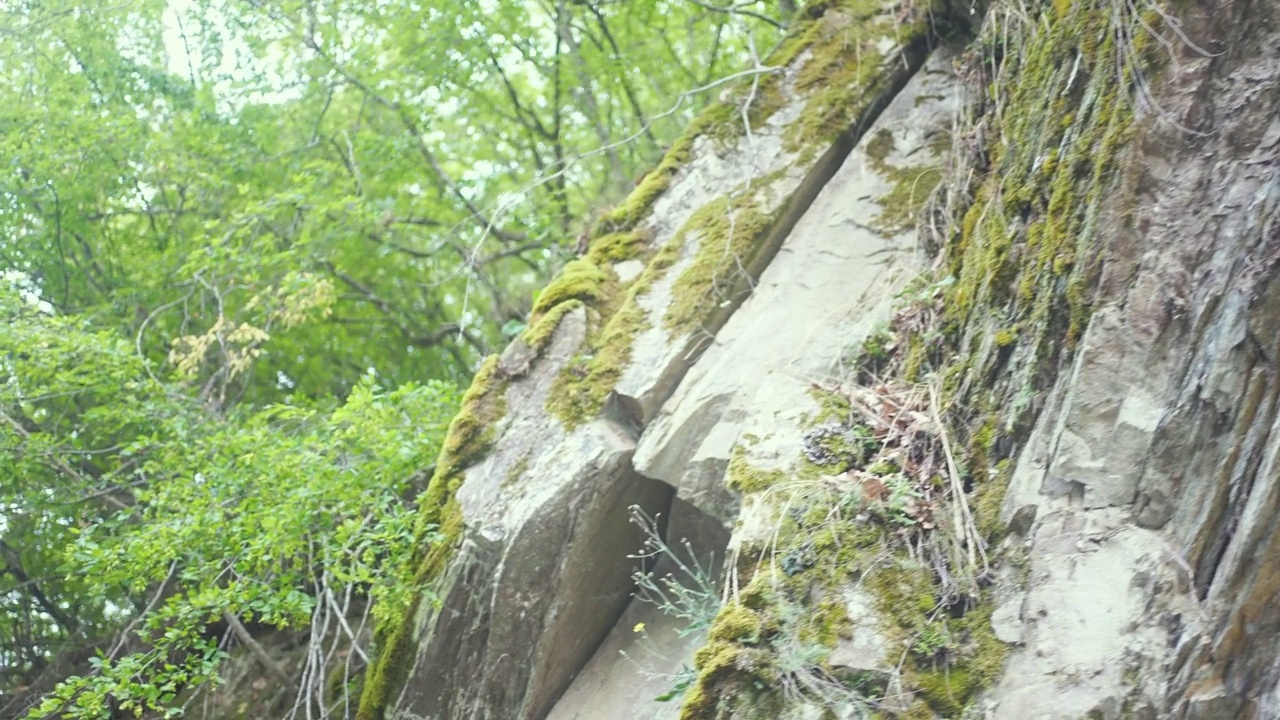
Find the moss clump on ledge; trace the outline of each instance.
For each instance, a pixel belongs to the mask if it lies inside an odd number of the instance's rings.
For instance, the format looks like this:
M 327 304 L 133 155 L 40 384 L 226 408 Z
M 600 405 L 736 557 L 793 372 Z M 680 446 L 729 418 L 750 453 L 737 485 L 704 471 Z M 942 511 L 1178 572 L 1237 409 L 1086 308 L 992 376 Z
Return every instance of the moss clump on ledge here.
M 607 317 L 615 310 L 622 285 L 618 280 L 613 264 L 644 257 L 649 248 L 650 233 L 633 231 L 608 233 L 593 239 L 585 256 L 568 263 L 557 277 L 539 294 L 532 310 L 530 328 L 521 336 L 525 343 L 538 352 L 548 343 L 563 317 L 578 308 L 590 307 L 599 314 Z
M 927 2 L 908 7 L 903 15 L 899 6 L 879 0 L 839 0 L 816 4 L 807 9 L 810 15 L 821 9 L 822 14 L 803 25 L 785 41 L 773 58 L 774 62 L 786 65 L 807 52 L 807 58 L 795 79 L 796 90 L 809 96 L 798 120 L 787 129 L 785 137 L 789 149 L 805 157 L 835 139 L 849 127 L 862 122 L 874 105 L 886 101 L 883 96 L 892 95 L 894 84 L 905 79 L 908 70 L 923 60 L 930 37 L 930 17 L 940 9 Z
M 506 384 L 498 370 L 498 356 L 492 355 L 482 363 L 462 401 L 460 410 L 451 423 L 431 480 L 419 500 L 415 552 L 406 569 L 416 590 L 403 607 L 390 609 L 375 632 L 376 658 L 367 670 L 356 720 L 382 720 L 393 693 L 405 680 L 412 664 L 415 622 L 428 585 L 438 577 L 454 554 L 463 526 L 463 518 L 454 494 L 463 481 L 463 471 L 486 453 L 496 438 L 498 424 L 506 412 Z M 431 531 L 440 534 L 439 540 L 427 541 Z
M 695 653 L 696 679 L 684 696 L 681 706 L 680 720 L 719 720 L 731 708 L 750 708 L 752 712 L 776 710 L 776 700 L 768 696 L 779 680 L 779 674 L 768 646 L 770 639 L 776 636 L 779 630 L 777 619 L 770 612 L 777 605 L 769 596 L 772 592 L 768 578 L 761 574 L 745 588 L 738 599 L 723 606 L 709 629 L 707 643 Z
M 763 209 L 763 201 L 756 197 L 756 187 L 767 188 L 774 178 L 764 178 L 709 203 L 693 213 L 672 242 L 675 247 L 680 247 L 696 236 L 698 245 L 692 260 L 676 281 L 675 296 L 664 316 L 664 326 L 674 337 L 695 330 L 719 302 L 733 300 L 736 287 L 774 224 L 774 217 Z
M 598 302 L 604 297 L 605 287 L 609 279 L 608 271 L 594 263 L 584 259 L 579 259 L 570 262 L 563 268 L 559 276 L 539 293 L 532 310 L 532 316 L 535 321 L 557 305 L 569 300 L 576 300 L 584 302 Z
M 587 257 L 598 264 L 622 262 L 640 257 L 647 250 L 651 236 L 647 233 L 632 230 L 624 232 L 612 232 L 593 238 L 590 242 Z
M 643 310 L 636 304 L 636 292 L 633 287 L 624 300 L 622 306 L 608 321 L 602 330 L 589 337 L 587 347 L 557 377 L 548 396 L 547 410 L 571 430 L 600 412 L 608 395 L 614 388 L 630 358 L 634 336 L 648 326 Z
M 582 299 L 572 298 L 553 307 L 537 318 L 534 322 L 523 334 L 521 338 L 533 351 L 540 351 L 547 345 L 561 321 L 565 316 L 577 309 L 586 307 Z

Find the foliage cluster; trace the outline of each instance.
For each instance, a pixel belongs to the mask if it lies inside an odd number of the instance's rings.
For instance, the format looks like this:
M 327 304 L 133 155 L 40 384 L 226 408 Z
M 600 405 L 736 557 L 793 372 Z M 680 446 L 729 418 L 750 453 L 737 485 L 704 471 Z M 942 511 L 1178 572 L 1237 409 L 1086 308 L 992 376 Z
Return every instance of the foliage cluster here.
M 6 579 L 28 585 L 9 585 L 0 603 L 0 626 L 7 636 L 1 661 L 6 681 L 45 687 L 74 671 L 59 650 L 90 648 L 89 672 L 60 683 L 31 716 L 101 717 L 113 709 L 170 712 L 187 689 L 215 678 L 222 640 L 209 629 L 219 622 L 279 627 L 307 626 L 318 604 L 339 602 L 352 588 L 390 608 L 403 601 L 404 586 L 388 559 L 406 555 L 415 541 L 411 498 L 416 480 L 436 456 L 457 400 L 454 386 L 436 381 L 384 390 L 370 374 L 342 401 L 300 398 L 259 408 L 239 407 L 214 417 L 175 385 L 152 378 L 131 344 L 91 327 L 85 319 L 53 315 L 44 301 L 25 299 L 11 285 L 0 288 L 0 344 L 7 352 L 0 364 L 0 476 Z

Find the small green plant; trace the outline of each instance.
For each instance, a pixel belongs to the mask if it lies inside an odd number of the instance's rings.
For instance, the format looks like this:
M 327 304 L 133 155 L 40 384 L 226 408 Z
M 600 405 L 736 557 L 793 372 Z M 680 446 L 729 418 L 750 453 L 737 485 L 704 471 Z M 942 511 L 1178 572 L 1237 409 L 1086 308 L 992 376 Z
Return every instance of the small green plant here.
M 629 509 L 631 522 L 640 528 L 645 537 L 641 550 L 629 557 L 643 564 L 631 575 L 636 587 L 635 597 L 642 602 L 653 604 L 665 614 L 683 620 L 685 624 L 676 631 L 681 638 L 708 628 L 720 610 L 722 599 L 712 574 L 713 558 L 702 564 L 688 539 L 680 539 L 680 551 L 672 547 L 663 536 L 658 518 L 651 516 L 641 508 L 633 505 Z M 669 689 L 653 699 L 659 702 L 668 702 L 679 699 L 697 680 L 696 670 L 684 663 L 675 674 L 654 673 L 623 651 L 623 655 L 637 664 L 647 675 L 667 680 L 670 684 Z M 662 562 L 675 566 L 673 571 L 657 577 L 654 570 Z M 648 637 L 644 623 L 634 626 L 634 633 Z
M 682 664 L 680 671 L 673 676 L 671 688 L 653 699 L 658 702 L 669 702 L 681 698 L 690 686 L 696 681 L 697 675 L 696 670 L 687 664 Z
M 889 524 L 899 526 L 913 526 L 920 522 L 921 509 L 925 501 L 923 495 L 912 480 L 901 473 L 893 473 L 880 478 L 886 489 L 885 498 L 871 508 Z
M 658 520 L 648 514 L 642 508 L 633 505 L 629 508 L 631 521 L 646 535 L 641 550 L 628 557 L 642 562 L 642 567 L 631 575 L 637 589 L 634 596 L 639 600 L 655 605 L 665 614 L 684 620 L 687 624 L 679 631 L 682 637 L 702 630 L 709 626 L 721 607 L 722 599 L 711 571 L 713 559 L 704 565 L 687 539 L 680 539 L 681 552 L 672 547 L 662 535 Z M 657 577 L 653 569 L 664 560 L 676 570 Z

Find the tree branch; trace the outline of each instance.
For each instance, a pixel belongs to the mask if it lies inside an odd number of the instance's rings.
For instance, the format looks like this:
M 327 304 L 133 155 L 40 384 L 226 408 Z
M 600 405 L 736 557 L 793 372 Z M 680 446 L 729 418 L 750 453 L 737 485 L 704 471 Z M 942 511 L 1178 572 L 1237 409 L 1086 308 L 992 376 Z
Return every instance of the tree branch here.
M 282 667 L 272 659 L 262 646 L 249 632 L 235 614 L 225 610 L 222 616 L 238 640 L 246 647 L 256 660 L 285 686 L 296 689 L 296 683 Z
M 68 616 L 54 603 L 46 596 L 39 586 L 39 582 L 33 582 L 25 572 L 21 564 L 19 554 L 10 546 L 0 539 L 0 551 L 4 555 L 6 571 L 19 583 L 29 586 L 28 592 L 48 615 L 53 618 L 69 635 L 78 629 L 78 624 L 74 618 Z
M 783 23 L 762 14 L 735 6 L 719 6 L 713 5 L 702 0 L 689 0 L 687 1 L 697 6 L 714 12 L 718 12 L 733 15 L 739 15 L 752 18 L 769 24 L 776 28 L 781 29 L 785 27 Z
M 41 459 L 42 463 L 86 487 L 91 487 L 93 483 L 87 478 L 61 458 L 51 455 L 44 455 Z M 0 418 L 22 439 L 27 441 L 30 437 L 30 433 L 23 425 L 6 413 L 0 410 Z M 107 493 L 103 499 L 120 510 L 128 509 L 131 505 Z

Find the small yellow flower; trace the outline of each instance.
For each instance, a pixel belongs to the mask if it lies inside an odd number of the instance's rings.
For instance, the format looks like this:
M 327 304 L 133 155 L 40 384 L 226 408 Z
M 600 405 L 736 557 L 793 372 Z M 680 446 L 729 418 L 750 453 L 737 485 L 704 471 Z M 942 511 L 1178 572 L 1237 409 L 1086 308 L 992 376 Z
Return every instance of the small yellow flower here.
M 645 623 L 641 622 L 636 624 L 633 628 L 633 633 L 641 633 L 645 631 Z

